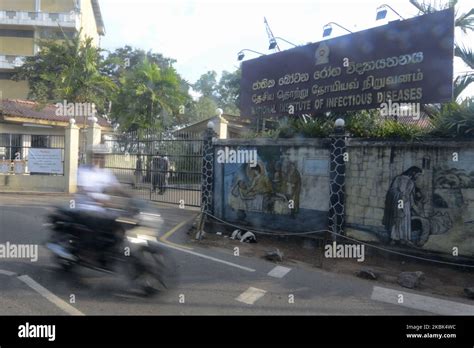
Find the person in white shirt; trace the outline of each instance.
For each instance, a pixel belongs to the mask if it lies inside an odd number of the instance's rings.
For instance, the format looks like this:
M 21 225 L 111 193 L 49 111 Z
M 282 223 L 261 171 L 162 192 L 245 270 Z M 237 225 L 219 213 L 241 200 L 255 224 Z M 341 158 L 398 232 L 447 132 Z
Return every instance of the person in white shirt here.
M 76 206 L 74 210 L 79 220 L 82 223 L 95 233 L 84 235 L 85 248 L 89 250 L 94 250 L 101 263 L 106 263 L 105 252 L 114 244 L 106 243 L 104 244 L 103 240 L 122 238 L 121 234 L 123 232 L 116 220 L 120 215 L 120 211 L 108 209 L 116 206 L 113 201 L 112 196 L 118 196 L 130 198 L 131 196 L 122 189 L 120 183 L 111 171 L 104 168 L 105 162 L 105 154 L 94 152 L 92 160 L 93 165 L 84 165 L 79 168 L 77 181 L 78 189 L 76 196 Z M 130 208 L 126 206 L 120 206 L 120 210 L 127 210 Z
M 104 167 L 105 159 L 104 155 L 99 153 L 94 153 L 93 158 L 93 164 L 89 165 L 81 166 L 78 171 L 78 179 L 77 183 L 78 187 L 78 205 L 79 209 L 89 210 L 101 212 L 105 212 L 105 207 L 110 200 L 110 193 L 123 193 L 119 183 L 115 176 L 109 170 L 102 168 Z

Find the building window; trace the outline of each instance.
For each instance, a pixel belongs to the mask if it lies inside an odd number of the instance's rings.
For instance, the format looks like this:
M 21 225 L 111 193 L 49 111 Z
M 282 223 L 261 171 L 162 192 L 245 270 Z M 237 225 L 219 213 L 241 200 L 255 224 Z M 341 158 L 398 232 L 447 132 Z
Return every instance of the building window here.
M 45 148 L 49 147 L 49 137 L 46 135 L 32 135 L 31 138 L 31 147 L 34 148 Z
M 58 175 L 56 170 L 54 173 L 42 172 L 40 173 L 30 172 L 29 159 L 31 149 L 45 148 L 61 150 L 61 161 L 64 170 L 64 148 L 65 140 L 63 135 L 48 135 L 26 134 L 16 134 L 0 133 L 0 174 L 19 174 L 42 175 Z M 5 170 L 5 161 L 11 162 L 7 165 L 11 168 Z M 23 166 L 21 170 L 14 169 L 18 165 Z

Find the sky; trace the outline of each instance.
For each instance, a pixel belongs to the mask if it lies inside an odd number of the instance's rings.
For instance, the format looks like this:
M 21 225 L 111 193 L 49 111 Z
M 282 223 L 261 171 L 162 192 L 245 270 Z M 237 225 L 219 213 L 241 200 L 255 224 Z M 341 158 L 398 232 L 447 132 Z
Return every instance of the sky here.
M 175 68 L 189 83 L 194 83 L 200 76 L 208 71 L 213 70 L 220 74 L 223 70 L 232 71 L 236 70 L 240 63 L 237 59 L 237 53 L 243 49 L 250 49 L 266 54 L 274 52 L 268 50 L 268 39 L 264 23 L 265 16 L 275 37 L 280 37 L 296 44 L 322 41 L 322 27 L 329 22 L 335 22 L 354 32 L 385 24 L 400 17 L 389 11 L 385 20 L 375 21 L 377 7 L 383 4 L 389 5 L 405 18 L 417 16 L 418 10 L 406 0 L 362 0 L 358 1 L 342 0 L 243 0 L 236 1 L 186 0 L 99 0 L 107 32 L 101 43 L 102 48 L 110 50 L 126 45 L 156 52 L 177 60 Z M 459 8 L 460 12 L 467 12 L 473 5 L 472 0 L 459 0 Z M 468 40 L 464 34 L 456 31 L 456 39 L 472 48 L 474 40 Z M 454 72 L 467 71 L 467 67 L 455 58 Z M 345 30 L 334 27 L 332 37 L 346 34 Z M 293 47 L 283 41 L 278 40 L 281 49 L 285 50 Z M 246 52 L 245 60 L 259 56 L 253 53 Z M 466 94 L 474 96 L 474 85 Z

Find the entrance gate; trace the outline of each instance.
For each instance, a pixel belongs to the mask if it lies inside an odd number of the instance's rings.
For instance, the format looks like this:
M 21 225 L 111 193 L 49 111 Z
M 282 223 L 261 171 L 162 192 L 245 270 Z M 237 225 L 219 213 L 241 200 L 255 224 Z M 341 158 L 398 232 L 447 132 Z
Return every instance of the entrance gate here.
M 105 167 L 113 172 L 123 186 L 136 196 L 153 201 L 178 204 L 182 207 L 190 206 L 197 207 L 201 206 L 201 187 L 203 152 L 203 138 L 201 134 L 180 132 L 178 136 L 171 133 L 158 134 L 148 131 L 136 131 L 113 136 L 113 139 L 106 139 L 104 142 L 110 151 L 106 156 Z M 166 172 L 153 168 L 152 161 L 157 154 L 168 157 L 170 169 Z M 161 180 L 157 178 L 165 178 L 164 192 L 160 194 L 158 186 L 153 191 L 153 183 Z M 141 159 L 141 171 L 139 162 Z

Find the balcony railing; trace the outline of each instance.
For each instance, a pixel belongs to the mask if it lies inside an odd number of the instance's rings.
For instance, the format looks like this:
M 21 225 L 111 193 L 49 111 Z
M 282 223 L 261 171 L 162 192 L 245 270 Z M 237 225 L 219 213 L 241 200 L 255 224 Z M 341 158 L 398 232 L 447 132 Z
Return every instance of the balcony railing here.
M 14 69 L 20 67 L 24 64 L 25 56 L 11 55 L 0 55 L 0 69 Z
M 27 26 L 56 27 L 59 25 L 63 27 L 74 28 L 78 29 L 80 25 L 79 14 L 74 11 L 67 13 L 57 13 L 37 12 L 15 11 L 0 11 L 0 24 L 9 25 Z

